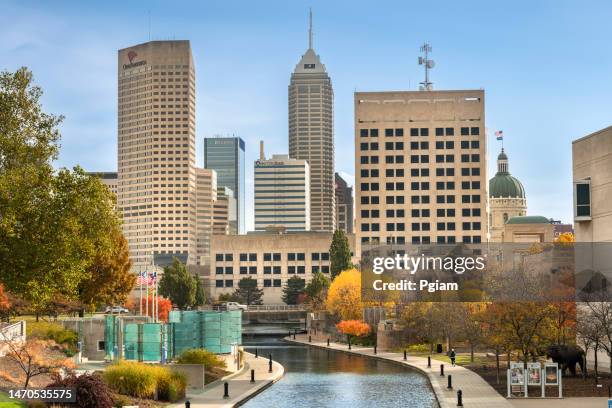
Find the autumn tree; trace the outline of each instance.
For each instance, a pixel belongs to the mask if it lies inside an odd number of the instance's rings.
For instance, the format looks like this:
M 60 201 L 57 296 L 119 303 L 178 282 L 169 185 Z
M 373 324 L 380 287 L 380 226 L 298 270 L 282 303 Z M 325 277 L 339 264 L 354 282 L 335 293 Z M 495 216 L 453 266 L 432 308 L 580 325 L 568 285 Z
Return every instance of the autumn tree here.
M 329 252 L 330 254 L 330 268 L 332 280 L 343 271 L 352 268 L 353 266 L 351 262 L 351 252 L 347 236 L 346 235 L 343 230 L 338 229 L 334 232 Z
M 457 307 L 460 336 L 468 342 L 470 349 L 470 361 L 474 363 L 474 352 L 476 347 L 483 343 L 485 334 L 481 314 L 482 313 L 481 308 L 485 305 L 475 302 L 470 303 L 457 303 Z
M 172 304 L 171 300 L 160 296 L 155 297 L 154 295 L 151 295 L 147 298 L 142 298 L 141 302 L 142 310 L 150 317 L 155 317 L 154 308 L 155 303 L 158 307 L 157 316 L 158 320 L 163 321 L 168 321 L 169 313 L 172 309 Z
M 329 280 L 323 273 L 319 272 L 315 272 L 312 276 L 311 280 L 306 286 L 304 290 L 307 297 L 307 301 L 309 305 L 311 310 L 315 311 L 319 310 L 324 307 L 325 301 L 325 293 L 330 284 Z
M 282 301 L 288 305 L 295 305 L 298 303 L 298 299 L 299 295 L 303 293 L 305 288 L 305 280 L 297 276 L 293 276 L 288 279 L 286 284 L 284 288 L 283 287 Z
M 352 337 L 360 337 L 365 336 L 369 334 L 371 330 L 370 326 L 366 323 L 362 321 L 358 320 L 344 320 L 335 325 L 339 333 L 345 334 L 347 337 L 347 341 L 350 345 Z
M 159 284 L 159 293 L 163 296 L 169 298 L 179 309 L 183 310 L 189 307 L 194 306 L 196 298 L 197 281 L 187 270 L 186 266 L 179 260 L 175 256 L 172 265 L 164 267 L 164 272 Z
M 56 170 L 53 165 L 58 153 L 60 136 L 58 128 L 62 118 L 44 112 L 40 103 L 41 89 L 33 85 L 31 72 L 24 68 L 12 72 L 0 72 L 0 215 L 0 280 L 10 292 L 27 300 L 36 313 L 41 313 L 58 294 L 74 301 L 78 298 L 78 288 L 82 281 L 89 278 L 88 270 L 97 254 L 110 251 L 112 247 L 110 233 L 119 223 L 114 207 L 112 192 L 99 180 L 91 177 L 80 168 Z
M 9 321 L 9 317 L 10 303 L 8 297 L 5 292 L 4 287 L 0 282 L 0 322 L 2 319 L 6 319 L 7 323 Z
M 80 312 L 81 317 L 84 309 L 91 312 L 95 310 L 96 305 L 103 304 L 112 305 L 123 304 L 134 287 L 136 280 L 136 276 L 130 271 L 131 265 L 129 254 L 128 244 L 118 225 L 112 232 L 112 250 L 108 253 L 98 253 L 95 258 L 94 262 L 88 269 L 89 279 L 82 281 L 79 290 L 79 298 L 83 308 Z
M 355 269 L 349 269 L 341 273 L 334 279 L 329 288 L 327 296 L 326 306 L 328 311 L 343 320 L 355 320 L 361 318 L 363 306 L 361 300 L 361 275 L 359 271 Z
M 74 366 L 71 360 L 66 358 L 53 357 L 50 351 L 55 345 L 55 342 L 49 340 L 31 339 L 24 341 L 17 339 L 0 339 L 0 348 L 6 351 L 5 359 L 13 363 L 18 367 L 20 375 L 23 379 L 23 388 L 27 388 L 30 384 L 31 379 L 40 375 L 47 375 L 59 372 L 60 369 L 73 368 Z

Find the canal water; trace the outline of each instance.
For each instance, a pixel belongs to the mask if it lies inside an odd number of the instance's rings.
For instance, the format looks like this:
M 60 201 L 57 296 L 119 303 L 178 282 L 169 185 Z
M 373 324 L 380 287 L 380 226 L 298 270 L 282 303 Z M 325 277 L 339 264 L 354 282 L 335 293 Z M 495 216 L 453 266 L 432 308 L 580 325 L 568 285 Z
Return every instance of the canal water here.
M 356 408 L 382 408 L 403 406 L 413 408 L 437 408 L 438 404 L 436 400 L 427 378 L 418 372 L 396 365 L 358 356 L 288 343 L 280 339 L 287 334 L 271 334 L 275 331 L 269 327 L 262 327 L 259 334 L 247 334 L 243 336 L 243 345 L 247 351 L 253 352 L 256 347 L 260 356 L 272 354 L 272 358 L 284 366 L 285 374 L 281 380 L 243 405 L 248 408 L 323 407 Z

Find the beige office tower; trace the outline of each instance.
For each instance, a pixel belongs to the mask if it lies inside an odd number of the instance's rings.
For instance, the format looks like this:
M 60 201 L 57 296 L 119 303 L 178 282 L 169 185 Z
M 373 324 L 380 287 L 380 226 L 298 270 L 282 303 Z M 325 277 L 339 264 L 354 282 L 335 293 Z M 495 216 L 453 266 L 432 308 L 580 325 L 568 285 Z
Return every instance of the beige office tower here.
M 334 231 L 335 226 L 334 153 L 333 107 L 333 92 L 331 80 L 318 56 L 312 48 L 312 24 L 309 31 L 309 47 L 296 66 L 292 75 L 288 91 L 289 109 L 289 156 L 294 159 L 306 160 L 310 167 L 311 178 L 310 182 L 311 194 L 310 228 L 314 231 Z
M 174 256 L 185 262 L 196 263 L 195 215 L 196 209 L 195 184 L 195 70 L 189 41 L 152 41 L 118 51 L 118 206 L 123 216 L 123 226 L 135 268 L 153 264 L 162 265 L 172 262 Z
M 197 263 L 201 265 L 210 265 L 210 245 L 213 232 L 213 210 L 214 204 L 217 198 L 217 176 L 214 170 L 200 168 L 196 168 L 196 243 Z
M 356 233 L 358 250 L 365 244 L 481 243 L 487 241 L 487 203 L 486 146 L 483 90 L 462 91 L 355 92 Z
M 213 204 L 213 235 L 227 235 L 231 233 L 232 226 L 231 225 L 231 214 L 236 214 L 237 201 L 232 190 L 227 187 L 218 187 L 216 199 Z

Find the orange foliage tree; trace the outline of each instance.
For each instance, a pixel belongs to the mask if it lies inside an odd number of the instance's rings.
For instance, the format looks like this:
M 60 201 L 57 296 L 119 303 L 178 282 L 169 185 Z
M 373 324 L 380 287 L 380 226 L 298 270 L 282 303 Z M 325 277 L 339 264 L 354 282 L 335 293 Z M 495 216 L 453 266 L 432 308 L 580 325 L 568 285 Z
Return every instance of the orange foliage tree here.
M 5 339 L 0 341 L 0 348 L 4 349 L 6 353 L 5 359 L 12 362 L 19 368 L 19 376 L 23 383 L 24 388 L 28 387 L 32 378 L 45 374 L 55 374 L 59 373 L 61 369 L 71 369 L 75 367 L 71 359 L 58 357 L 50 351 L 58 345 L 53 341 L 47 340 L 31 339 L 24 341 L 17 339 Z M 3 373 L 5 378 L 11 377 L 9 373 Z
M 336 325 L 337 330 L 341 333 L 346 335 L 349 343 L 350 343 L 352 337 L 358 337 L 365 336 L 369 334 L 371 330 L 370 326 L 366 323 L 362 321 L 358 320 L 343 320 Z
M 355 269 L 349 269 L 339 274 L 332 282 L 328 290 L 326 305 L 329 312 L 338 316 L 343 320 L 355 320 L 362 317 L 362 313 L 363 305 L 361 301 L 361 273 Z
M 169 299 L 158 296 L 157 299 L 159 309 L 158 312 L 158 320 L 166 322 L 168 319 L 169 313 L 172 309 L 172 303 Z M 147 315 L 153 318 L 153 305 L 155 296 L 149 296 L 148 301 L 148 311 Z M 142 301 L 142 307 L 143 313 L 147 311 L 147 307 L 146 305 L 147 299 L 143 298 Z
M 5 292 L 3 284 L 0 283 L 0 318 L 4 316 L 6 316 L 6 317 L 8 321 L 8 314 L 10 307 L 10 303 L 8 298 Z

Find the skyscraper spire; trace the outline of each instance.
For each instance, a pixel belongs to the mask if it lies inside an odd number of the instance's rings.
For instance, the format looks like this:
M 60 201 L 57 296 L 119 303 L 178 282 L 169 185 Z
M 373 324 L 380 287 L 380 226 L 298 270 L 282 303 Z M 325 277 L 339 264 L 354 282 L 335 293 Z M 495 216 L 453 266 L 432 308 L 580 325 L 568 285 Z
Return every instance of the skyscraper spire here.
M 310 7 L 309 14 L 309 49 L 312 49 L 313 36 L 312 27 L 312 10 Z

